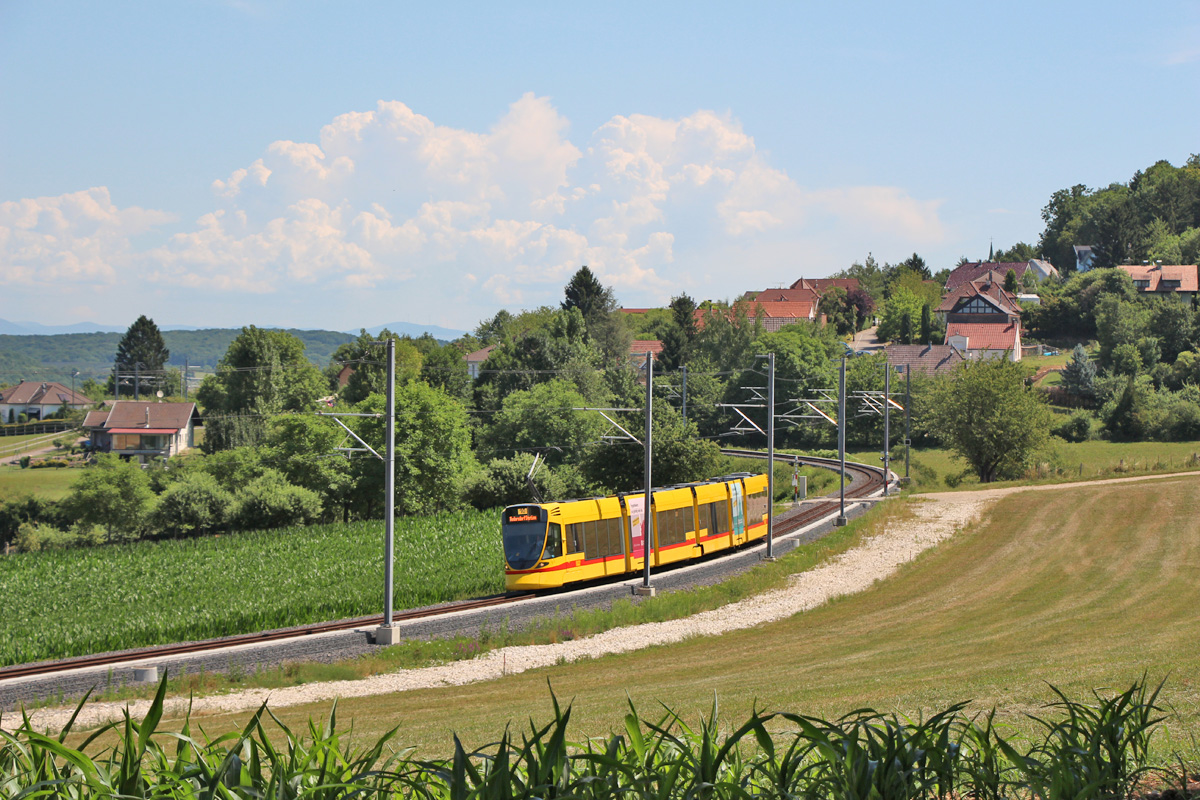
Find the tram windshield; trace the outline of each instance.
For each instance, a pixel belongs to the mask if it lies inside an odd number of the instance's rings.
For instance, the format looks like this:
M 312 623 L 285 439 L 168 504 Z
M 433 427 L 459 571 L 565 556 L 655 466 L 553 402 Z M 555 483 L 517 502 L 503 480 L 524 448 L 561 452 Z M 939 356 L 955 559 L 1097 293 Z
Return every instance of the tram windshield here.
M 506 560 L 510 568 L 520 570 L 529 569 L 536 565 L 543 552 L 547 528 L 547 516 L 545 510 L 537 506 L 512 506 L 503 511 L 502 524 L 503 545 Z

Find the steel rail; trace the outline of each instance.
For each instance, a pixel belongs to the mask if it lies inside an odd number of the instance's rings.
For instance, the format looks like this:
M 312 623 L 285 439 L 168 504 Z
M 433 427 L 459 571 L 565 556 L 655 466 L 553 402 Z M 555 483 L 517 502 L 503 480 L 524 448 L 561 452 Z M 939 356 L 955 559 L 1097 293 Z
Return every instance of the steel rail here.
M 255 633 L 233 635 L 228 637 L 78 657 L 57 661 L 18 665 L 0 668 L 0 681 L 27 677 L 53 674 L 78 669 L 84 669 L 186 655 L 238 646 L 258 644 L 305 637 L 318 634 L 379 626 L 383 618 L 381 614 L 337 621 L 290 627 Z M 509 604 L 534 597 L 533 593 L 524 593 L 491 597 L 446 604 L 430 608 L 393 613 L 393 621 L 433 618 L 453 613 Z

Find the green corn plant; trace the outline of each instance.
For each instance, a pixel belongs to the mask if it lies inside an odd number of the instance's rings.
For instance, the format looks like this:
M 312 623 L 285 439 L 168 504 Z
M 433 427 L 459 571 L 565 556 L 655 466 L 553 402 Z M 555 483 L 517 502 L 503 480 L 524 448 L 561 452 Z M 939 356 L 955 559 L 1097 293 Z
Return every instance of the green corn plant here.
M 983 716 L 983 724 L 979 722 L 979 715 L 961 723 L 961 738 L 965 745 L 961 757 L 961 784 L 964 794 L 976 800 L 1001 800 L 1006 789 L 1010 784 L 1010 776 L 1015 767 L 1003 756 L 997 741 L 998 737 L 995 727 L 996 708 L 993 708 Z
M 663 706 L 667 714 L 665 725 L 650 725 L 651 730 L 675 752 L 681 778 L 689 788 L 683 795 L 687 800 L 709 800 L 714 797 L 723 800 L 739 800 L 750 796 L 748 790 L 750 770 L 742 760 L 738 747 L 740 741 L 771 716 L 754 711 L 751 720 L 721 740 L 717 700 L 715 696 L 709 716 L 701 717 L 699 729 L 694 731 L 672 710 Z M 678 736 L 672 731 L 677 727 L 679 731 Z
M 1065 712 L 1065 718 L 1056 721 L 1030 715 L 1043 729 L 1045 738 L 1024 755 L 1002 738 L 997 739 L 998 746 L 1019 770 L 1021 786 L 1036 796 L 1048 800 L 1091 800 L 1095 798 L 1124 798 L 1130 796 L 1139 778 L 1151 768 L 1148 762 L 1149 746 L 1154 730 L 1164 718 L 1156 702 L 1164 683 L 1150 690 L 1144 676 L 1123 692 L 1108 698 L 1093 690 L 1094 704 L 1071 700 L 1053 685 L 1049 687 L 1059 699 L 1046 707 Z

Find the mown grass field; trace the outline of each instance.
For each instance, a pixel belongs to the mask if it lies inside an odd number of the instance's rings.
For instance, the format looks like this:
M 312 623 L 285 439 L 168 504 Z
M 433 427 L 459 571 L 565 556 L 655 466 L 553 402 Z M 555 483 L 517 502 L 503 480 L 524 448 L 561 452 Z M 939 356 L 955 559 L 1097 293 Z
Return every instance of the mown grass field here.
M 2 465 L 0 469 L 0 502 L 23 496 L 34 496 L 50 500 L 58 500 L 68 496 L 71 485 L 80 474 L 78 469 L 64 468 L 22 469 L 18 466 Z
M 494 682 L 339 702 L 338 715 L 355 720 L 356 731 L 369 739 L 398 724 L 400 745 L 418 745 L 428 755 L 445 755 L 456 730 L 469 747 L 494 740 L 509 722 L 521 727 L 530 715 L 542 721 L 550 717 L 550 685 L 562 700 L 573 702 L 577 736 L 620 730 L 628 696 L 647 717 L 664 703 L 692 721 L 708 711 L 716 695 L 726 719 L 745 718 L 753 706 L 837 717 L 863 705 L 913 715 L 969 698 L 978 709 L 999 705 L 1006 725 L 1052 699 L 1047 681 L 1078 697 L 1095 687 L 1126 687 L 1147 671 L 1153 681 L 1169 675 L 1162 699 L 1173 713 L 1159 748 L 1181 747 L 1194 755 L 1200 731 L 1200 621 L 1194 607 L 1200 592 L 1200 478 L 1189 477 L 1010 494 L 983 520 L 865 591 L 789 619 L 730 634 L 514 675 Z M 328 703 L 276 710 L 293 727 L 328 713 Z M 244 724 L 247 714 L 211 716 L 202 723 L 209 734 Z M 905 507 L 896 505 L 879 513 L 879 524 L 901 524 Z
M 0 629 L 0 665 L 205 638 L 382 612 L 383 521 L 226 535 L 189 540 L 149 542 L 64 551 L 17 554 L 0 559 L 0 594 L 5 604 L 5 623 Z M 489 512 L 467 512 L 397 520 L 396 534 L 395 607 L 406 608 L 503 591 L 503 560 L 497 515 Z
M 956 490 L 1007 487 L 1028 484 L 1060 483 L 1119 476 L 1200 470 L 1200 442 L 1110 442 L 1097 440 L 1077 443 L 1060 443 L 1053 448 L 1053 461 L 1063 469 L 1063 474 L 1053 474 L 1049 460 L 1043 463 L 1041 478 L 1035 475 L 1011 481 L 1001 481 L 982 486 L 969 474 Z M 952 491 L 945 481 L 946 475 L 960 475 L 969 468 L 949 450 L 940 448 L 914 448 L 912 452 L 912 490 L 918 492 Z M 847 459 L 875 465 L 881 464 L 880 450 L 847 452 Z M 892 449 L 892 470 L 900 475 L 904 475 L 904 447 L 900 445 Z

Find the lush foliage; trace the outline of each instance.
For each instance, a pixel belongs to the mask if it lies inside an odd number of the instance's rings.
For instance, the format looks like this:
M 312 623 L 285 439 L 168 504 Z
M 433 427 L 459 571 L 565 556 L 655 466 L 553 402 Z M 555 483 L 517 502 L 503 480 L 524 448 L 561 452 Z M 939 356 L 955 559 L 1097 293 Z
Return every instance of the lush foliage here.
M 43 792 L 82 797 L 352 797 L 420 800 L 511 800 L 543 798 L 670 800 L 936 800 L 963 795 L 985 800 L 1014 796 L 1084 800 L 1122 800 L 1133 796 L 1152 767 L 1148 749 L 1164 712 L 1156 703 L 1159 691 L 1140 682 L 1117 694 L 1094 693 L 1090 702 L 1064 696 L 1035 717 L 1042 734 L 1028 739 L 1006 737 L 995 723 L 996 710 L 972 717 L 962 702 L 914 721 L 863 707 L 833 721 L 791 712 L 755 711 L 736 728 L 721 721 L 715 699 L 710 714 L 691 725 L 668 708 L 648 719 L 630 702 L 622 732 L 575 742 L 567 737 L 572 711 L 553 698 L 553 719 L 517 736 L 507 728 L 496 743 L 469 752 L 455 735 L 452 754 L 440 759 L 420 759 L 396 745 L 397 727 L 370 745 L 338 729 L 336 703 L 325 722 L 310 721 L 306 734 L 296 734 L 271 714 L 264 703 L 240 732 L 211 739 L 185 722 L 181 733 L 160 731 L 166 691 L 165 679 L 140 723 L 126 715 L 90 734 L 77 750 L 66 744 L 71 724 L 55 738 L 38 732 L 27 716 L 0 748 L 0 780 L 10 794 Z
M 239 633 L 379 613 L 382 607 L 382 521 L 340 525 L 320 525 L 279 530 L 12 555 L 0 560 L 0 596 L 5 596 L 10 620 L 0 635 L 0 664 L 11 664 Z M 479 512 L 457 512 L 396 521 L 395 603 L 402 608 L 489 594 L 503 590 L 503 562 L 496 516 Z
M 1193 155 L 1179 168 L 1161 160 L 1144 171 L 1138 171 L 1126 184 L 1116 183 L 1094 191 L 1081 184 L 1055 192 L 1041 212 L 1046 225 L 1038 247 L 1060 271 L 1069 271 L 1075 268 L 1074 244 L 1092 244 L 1096 254 L 1096 267 L 1110 267 L 1125 263 L 1137 263 L 1145 259 L 1161 259 L 1170 264 L 1195 264 L 1200 253 L 1200 156 Z
M 944 442 L 969 464 L 983 483 L 1020 474 L 1027 461 L 1047 439 L 1051 414 L 1042 397 L 1026 385 L 1027 369 L 1018 363 L 1003 359 L 963 362 L 949 379 L 936 384 L 931 392 L 930 405 L 923 419 L 923 426 Z

